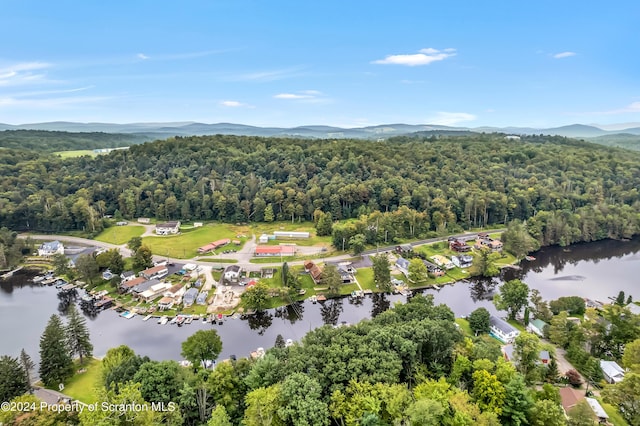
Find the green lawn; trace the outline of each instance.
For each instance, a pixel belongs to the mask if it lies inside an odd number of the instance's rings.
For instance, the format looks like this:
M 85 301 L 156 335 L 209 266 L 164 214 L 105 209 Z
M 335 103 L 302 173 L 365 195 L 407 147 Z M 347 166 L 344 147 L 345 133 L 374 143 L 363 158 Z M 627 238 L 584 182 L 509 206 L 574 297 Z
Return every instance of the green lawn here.
M 518 321 L 509 319 L 510 320 L 507 320 L 508 323 L 517 329 L 521 332 L 526 332 L 526 330 L 524 326 L 519 322 Z
M 466 336 L 470 337 L 474 337 L 474 334 L 471 329 L 467 320 L 462 318 L 455 318 L 455 323 L 459 325 L 460 329 Z
M 97 156 L 97 152 L 96 154 L 93 150 L 70 150 L 68 151 L 58 151 L 53 153 L 53 155 L 57 155 L 61 157 L 62 158 L 71 158 L 85 156 L 89 156 L 93 157 Z
M 374 291 L 374 292 L 378 291 L 375 284 L 374 279 L 374 275 L 373 268 L 364 268 L 358 269 L 355 276 L 358 282 L 362 288 L 364 290 L 368 289 Z
M 134 225 L 129 225 L 125 226 L 113 226 L 106 229 L 94 238 L 95 240 L 118 245 L 124 244 L 133 238 L 141 236 L 145 230 L 144 226 Z
M 273 222 L 271 223 L 262 223 L 252 224 L 250 228 L 252 233 L 256 235 L 256 238 L 263 234 L 271 234 L 275 231 L 285 231 L 308 232 L 310 233 L 310 239 L 284 239 L 272 240 L 267 244 L 276 245 L 282 242 L 294 242 L 301 246 L 323 246 L 331 249 L 331 236 L 318 237 L 313 222 L 297 222 L 293 223 L 289 222 Z
M 624 419 L 615 407 L 609 404 L 603 403 L 600 399 L 599 401 L 600 403 L 609 417 L 609 422 L 616 426 L 628 426 L 628 422 Z
M 265 257 L 261 257 L 249 259 L 251 263 L 261 264 L 280 263 L 298 260 L 295 256 L 286 256 L 282 257 L 278 256 L 267 256 Z M 305 257 L 306 260 L 309 257 Z
M 185 231 L 178 235 L 164 236 L 152 236 L 143 238 L 143 244 L 148 246 L 155 255 L 186 259 L 198 256 L 197 249 L 214 241 L 227 238 L 232 239 L 238 239 L 242 242 L 240 246 L 235 246 L 232 244 L 219 248 L 216 253 L 232 248 L 239 249 L 248 237 L 236 238 L 237 235 L 246 233 L 246 227 L 241 227 L 225 224 L 210 223 L 202 227 L 195 228 Z
M 76 373 L 65 385 L 63 393 L 85 403 L 91 403 L 98 402 L 98 397 L 96 394 L 96 387 L 102 386 L 101 380 L 102 370 L 102 362 L 97 359 L 92 359 L 85 362 L 83 367 L 76 363 Z M 81 368 L 87 370 L 82 373 L 77 373 Z
M 202 261 L 214 263 L 223 263 L 225 264 L 238 263 L 238 260 L 236 259 L 215 258 L 198 258 L 198 261 Z

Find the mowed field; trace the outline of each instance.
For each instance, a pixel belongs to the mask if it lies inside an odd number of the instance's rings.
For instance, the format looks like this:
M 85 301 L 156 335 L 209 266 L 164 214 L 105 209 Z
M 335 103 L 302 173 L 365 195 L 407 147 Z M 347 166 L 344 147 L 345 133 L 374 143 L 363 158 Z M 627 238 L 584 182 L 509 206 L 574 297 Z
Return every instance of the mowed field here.
M 144 226 L 134 225 L 129 225 L 125 226 L 112 226 L 106 229 L 94 238 L 99 241 L 118 245 L 125 244 L 132 238 L 141 236 L 145 230 Z
M 57 155 L 61 157 L 62 158 L 71 158 L 85 156 L 89 156 L 93 157 L 97 155 L 93 150 L 71 150 L 69 151 L 62 151 L 54 152 L 53 155 Z
M 218 253 L 225 250 L 232 249 L 239 250 L 242 246 L 251 237 L 248 226 L 238 226 L 226 224 L 219 224 L 211 223 L 197 228 L 193 228 L 182 231 L 180 235 L 162 236 L 149 236 L 143 238 L 143 244 L 149 247 L 153 253 L 157 255 L 185 259 L 191 258 L 198 255 L 197 249 L 214 241 L 228 238 L 232 240 L 236 239 L 242 241 L 239 246 L 230 244 L 215 251 Z

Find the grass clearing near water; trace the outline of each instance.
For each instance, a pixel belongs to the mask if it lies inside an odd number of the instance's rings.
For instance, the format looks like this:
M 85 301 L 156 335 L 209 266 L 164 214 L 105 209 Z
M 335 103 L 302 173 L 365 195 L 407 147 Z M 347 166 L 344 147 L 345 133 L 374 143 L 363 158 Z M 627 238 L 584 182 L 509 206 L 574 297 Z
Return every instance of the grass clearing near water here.
M 96 388 L 102 386 L 102 364 L 101 360 L 93 358 L 89 360 L 86 360 L 83 366 L 78 363 L 75 364 L 76 372 L 65 385 L 63 393 L 87 404 L 98 402 L 98 397 L 96 393 Z M 80 373 L 77 372 L 84 370 L 84 372 Z
M 128 225 L 126 226 L 112 226 L 106 229 L 94 238 L 95 240 L 118 245 L 125 244 L 134 237 L 139 237 L 144 233 L 145 229 L 143 226 L 135 225 Z

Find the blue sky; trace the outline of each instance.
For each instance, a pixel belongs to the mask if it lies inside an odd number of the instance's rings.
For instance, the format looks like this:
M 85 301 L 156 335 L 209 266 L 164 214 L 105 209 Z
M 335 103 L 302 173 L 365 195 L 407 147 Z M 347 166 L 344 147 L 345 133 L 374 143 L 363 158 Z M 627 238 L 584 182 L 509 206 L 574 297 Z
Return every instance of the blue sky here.
M 611 124 L 640 121 L 640 37 L 638 33 L 639 1 L 544 1 L 521 2 L 499 1 L 287 1 L 272 0 L 190 1 L 59 1 L 0 0 L 0 122 L 15 124 L 48 121 L 114 122 L 118 123 L 172 121 L 231 122 L 263 126 L 289 126 L 320 124 L 353 127 L 389 123 L 547 127 L 575 123 Z

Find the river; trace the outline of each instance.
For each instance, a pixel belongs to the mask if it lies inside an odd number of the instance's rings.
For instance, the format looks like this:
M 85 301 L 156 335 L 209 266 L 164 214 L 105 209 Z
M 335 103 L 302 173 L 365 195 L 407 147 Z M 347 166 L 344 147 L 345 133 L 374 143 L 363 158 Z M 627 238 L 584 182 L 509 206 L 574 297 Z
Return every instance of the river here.
M 406 301 L 406 297 L 399 295 L 370 295 L 361 300 L 338 299 L 316 304 L 307 301 L 285 308 L 269 311 L 248 320 L 229 319 L 222 325 L 214 325 L 197 322 L 181 327 L 173 325 L 158 325 L 153 319 L 143 323 L 140 315 L 129 320 L 121 318 L 113 311 L 106 311 L 88 320 L 95 356 L 103 356 L 109 348 L 124 344 L 130 346 L 138 353 L 158 360 L 169 359 L 181 360 L 181 342 L 196 330 L 215 328 L 224 342 L 220 360 L 235 355 L 242 358 L 258 347 L 270 348 L 279 334 L 286 339 L 300 340 L 309 330 L 324 324 L 354 323 L 377 314 L 397 302 Z M 522 263 L 522 270 L 506 270 L 503 279 L 521 278 L 532 288 L 538 289 L 546 300 L 575 295 L 606 302 L 621 290 L 640 301 L 640 237 L 629 241 L 605 241 L 575 245 L 568 248 L 548 247 L 535 254 L 536 260 Z M 16 356 L 23 347 L 34 359 L 38 359 L 39 338 L 50 316 L 58 313 L 59 302 L 54 288 L 33 286 L 18 274 L 11 282 L 0 282 L 0 354 Z M 466 315 L 478 307 L 485 307 L 495 313 L 491 299 L 501 280 L 451 284 L 439 290 L 424 290 L 424 294 L 433 294 L 436 303 L 443 303 L 449 306 L 457 316 Z

